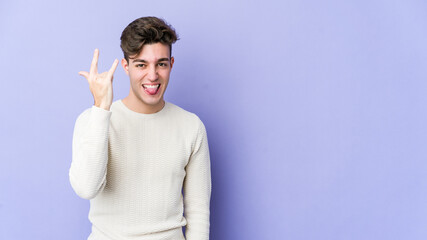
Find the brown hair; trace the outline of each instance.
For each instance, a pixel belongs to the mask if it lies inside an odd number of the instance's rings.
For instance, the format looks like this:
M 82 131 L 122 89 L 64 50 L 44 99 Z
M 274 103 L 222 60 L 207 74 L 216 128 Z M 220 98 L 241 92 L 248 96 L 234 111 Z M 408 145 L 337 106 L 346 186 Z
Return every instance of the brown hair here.
M 121 42 L 120 46 L 124 54 L 124 58 L 129 62 L 129 58 L 131 58 L 139 54 L 145 44 L 150 44 L 159 42 L 164 44 L 169 45 L 170 51 L 170 56 L 172 56 L 172 44 L 176 42 L 179 39 L 174 29 L 162 19 L 155 17 L 142 17 L 137 19 L 132 22 L 124 29 L 120 38 Z

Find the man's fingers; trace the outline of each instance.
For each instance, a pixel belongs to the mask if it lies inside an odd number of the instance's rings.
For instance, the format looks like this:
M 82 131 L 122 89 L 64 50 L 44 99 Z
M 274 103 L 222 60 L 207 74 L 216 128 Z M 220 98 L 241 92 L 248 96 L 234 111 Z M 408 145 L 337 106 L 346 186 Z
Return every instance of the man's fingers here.
M 91 65 L 90 70 L 90 74 L 96 74 L 97 72 L 97 67 L 99 54 L 99 50 L 97 49 L 95 49 Z
M 116 60 L 113 62 L 112 66 L 109 71 L 108 73 L 110 77 L 113 75 L 118 65 L 118 61 L 119 63 L 118 59 L 114 59 Z
M 89 73 L 85 71 L 80 71 L 78 74 L 84 77 L 88 80 L 89 78 Z

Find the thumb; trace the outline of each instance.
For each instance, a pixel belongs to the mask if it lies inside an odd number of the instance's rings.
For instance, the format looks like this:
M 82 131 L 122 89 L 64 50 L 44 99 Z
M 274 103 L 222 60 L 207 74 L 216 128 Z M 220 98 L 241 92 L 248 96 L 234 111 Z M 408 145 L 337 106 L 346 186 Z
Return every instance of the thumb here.
M 78 72 L 78 74 L 84 77 L 88 80 L 89 78 L 89 73 L 85 71 L 82 71 Z

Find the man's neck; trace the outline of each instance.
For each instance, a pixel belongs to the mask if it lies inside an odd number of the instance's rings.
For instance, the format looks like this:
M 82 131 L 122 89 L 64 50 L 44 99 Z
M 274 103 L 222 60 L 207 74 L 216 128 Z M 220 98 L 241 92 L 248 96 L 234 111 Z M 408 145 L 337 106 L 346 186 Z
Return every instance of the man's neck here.
M 149 105 L 144 103 L 139 100 L 134 100 L 128 96 L 123 99 L 122 100 L 122 101 L 126 106 L 129 109 L 135 112 L 139 113 L 148 114 L 152 114 L 158 112 L 163 109 L 164 105 L 165 107 L 165 102 L 163 99 L 156 105 Z

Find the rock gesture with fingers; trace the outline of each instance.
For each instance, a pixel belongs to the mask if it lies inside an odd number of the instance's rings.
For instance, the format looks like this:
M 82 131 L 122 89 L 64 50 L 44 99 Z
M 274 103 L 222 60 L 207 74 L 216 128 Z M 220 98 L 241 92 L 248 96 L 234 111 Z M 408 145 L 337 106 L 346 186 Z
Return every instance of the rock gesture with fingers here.
M 98 66 L 99 50 L 95 49 L 90 69 L 90 72 L 82 71 L 79 72 L 79 75 L 83 76 L 88 80 L 90 90 L 94 98 L 94 105 L 98 107 L 102 108 L 106 110 L 110 110 L 110 107 L 112 103 L 113 98 L 112 83 L 113 79 L 113 75 L 117 67 L 119 61 L 116 58 L 109 71 L 104 72 L 99 74 L 98 71 Z

